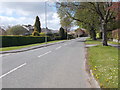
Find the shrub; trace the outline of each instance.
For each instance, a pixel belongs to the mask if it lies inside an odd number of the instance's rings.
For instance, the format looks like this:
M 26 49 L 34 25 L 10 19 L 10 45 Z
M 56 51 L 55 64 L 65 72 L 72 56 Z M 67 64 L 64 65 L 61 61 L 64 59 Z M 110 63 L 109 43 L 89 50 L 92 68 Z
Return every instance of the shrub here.
M 73 35 L 69 34 L 68 35 L 68 39 L 74 39 L 75 37 Z
M 61 37 L 59 36 L 54 36 L 54 40 L 61 40 Z
M 32 36 L 40 36 L 39 32 L 38 31 L 34 31 L 32 34 Z
M 45 37 L 47 35 L 44 33 L 40 33 L 41 38 L 42 37 Z

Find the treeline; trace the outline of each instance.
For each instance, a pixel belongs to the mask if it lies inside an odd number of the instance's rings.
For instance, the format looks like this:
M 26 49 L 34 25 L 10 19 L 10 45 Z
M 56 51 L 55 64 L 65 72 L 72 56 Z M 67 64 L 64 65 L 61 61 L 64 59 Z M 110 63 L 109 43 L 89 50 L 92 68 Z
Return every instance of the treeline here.
M 57 2 L 56 5 L 57 10 L 60 18 L 60 22 L 63 27 L 69 28 L 73 25 L 77 26 L 81 28 L 85 28 L 89 33 L 90 37 L 94 40 L 98 39 L 96 37 L 96 33 L 99 33 L 99 38 L 102 39 L 103 46 L 107 46 L 108 34 L 110 34 L 111 31 L 116 29 L 119 28 L 120 28 L 120 25 L 117 23 L 120 23 L 120 13 L 119 13 L 120 11 L 119 6 L 120 8 L 120 2 Z

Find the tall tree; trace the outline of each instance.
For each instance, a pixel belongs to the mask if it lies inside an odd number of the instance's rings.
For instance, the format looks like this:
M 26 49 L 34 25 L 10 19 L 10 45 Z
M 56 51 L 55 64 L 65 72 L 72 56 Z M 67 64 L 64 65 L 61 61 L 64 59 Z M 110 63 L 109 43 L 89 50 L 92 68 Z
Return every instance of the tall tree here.
M 40 20 L 38 16 L 36 16 L 36 18 L 34 26 L 35 30 L 37 30 L 40 34 L 41 32 L 41 27 Z
M 91 10 L 95 12 L 97 14 L 98 14 L 101 20 L 100 19 L 101 23 L 102 35 L 103 40 L 102 43 L 103 41 L 103 46 L 108 46 L 107 41 L 107 27 L 108 21 L 109 23 L 112 19 L 116 19 L 114 17 L 114 12 L 109 9 L 109 7 L 111 7 L 113 3 L 111 2 L 96 2 L 92 3 L 94 2 L 89 2 L 90 6 L 91 4 L 92 6 Z
M 60 23 L 63 28 L 65 28 L 70 29 L 72 26 L 72 22 L 73 20 L 67 16 L 63 11 L 62 13 L 60 9 L 59 8 L 57 12 L 60 19 Z
M 78 28 L 82 28 L 80 27 L 85 28 L 87 29 L 89 33 L 91 38 L 93 39 L 91 40 L 96 40 L 96 31 L 100 28 L 98 27 L 100 23 L 98 15 L 91 11 L 87 8 L 82 8 L 80 9 L 76 9 L 75 18 L 80 19 L 78 20 L 82 20 L 80 21 L 76 20 L 76 25 L 81 26 Z M 87 3 L 81 3 L 83 5 Z
M 75 23 L 73 24 L 79 26 L 79 28 L 85 28 L 89 30 L 91 38 L 94 40 L 96 40 L 96 25 L 97 25 L 99 20 L 98 15 L 94 14 L 96 13 L 90 12 L 91 11 L 87 8 L 81 8 L 80 6 L 80 2 L 74 2 L 76 3 L 70 2 L 64 2 L 60 3 L 57 3 L 57 8 L 59 9 L 56 9 L 60 12 L 58 14 L 62 16 L 62 18 L 61 17 L 60 20 L 63 20 L 64 23 L 69 23 L 67 22 L 63 19 L 62 19 L 64 17 L 70 18 L 72 22 L 68 22 L 71 23 Z M 85 5 L 84 4 L 86 5 L 86 3 L 81 3 L 81 4 Z
M 60 20 L 61 27 L 62 26 L 65 30 L 65 34 L 68 39 L 68 33 L 71 28 L 73 25 L 72 21 L 73 23 L 73 19 L 69 18 L 66 14 L 65 12 L 61 12 L 61 9 L 58 8 L 57 12 L 59 16 Z

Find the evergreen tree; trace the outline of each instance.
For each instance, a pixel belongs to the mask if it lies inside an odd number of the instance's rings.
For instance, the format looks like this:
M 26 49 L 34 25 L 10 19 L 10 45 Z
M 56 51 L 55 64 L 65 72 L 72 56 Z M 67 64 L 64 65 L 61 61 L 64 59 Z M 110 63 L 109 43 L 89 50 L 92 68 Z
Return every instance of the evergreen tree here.
M 40 20 L 38 16 L 36 16 L 36 18 L 34 26 L 39 33 L 41 33 L 41 27 Z
M 41 33 L 41 29 L 40 25 L 41 27 L 40 21 L 38 16 L 36 16 L 36 18 L 34 26 L 34 32 L 31 34 L 34 36 L 40 36 L 39 32 L 40 33 Z
M 59 36 L 60 34 L 61 39 L 65 39 L 65 35 L 66 37 L 64 29 L 61 27 L 59 31 Z

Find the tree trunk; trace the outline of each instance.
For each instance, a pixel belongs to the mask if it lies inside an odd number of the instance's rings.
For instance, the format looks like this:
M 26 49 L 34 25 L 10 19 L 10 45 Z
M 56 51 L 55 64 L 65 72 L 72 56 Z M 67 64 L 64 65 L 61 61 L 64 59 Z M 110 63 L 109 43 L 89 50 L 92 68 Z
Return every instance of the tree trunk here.
M 96 32 L 93 27 L 92 27 L 90 31 L 91 35 L 90 38 L 91 36 L 92 40 L 97 40 L 96 37 Z
M 92 30 L 90 30 L 89 35 L 90 33 L 90 37 L 92 40 Z
M 107 41 L 107 32 L 106 28 L 107 24 L 104 22 L 102 22 L 102 40 L 103 38 L 102 42 L 103 46 L 108 46 Z

